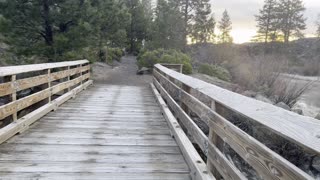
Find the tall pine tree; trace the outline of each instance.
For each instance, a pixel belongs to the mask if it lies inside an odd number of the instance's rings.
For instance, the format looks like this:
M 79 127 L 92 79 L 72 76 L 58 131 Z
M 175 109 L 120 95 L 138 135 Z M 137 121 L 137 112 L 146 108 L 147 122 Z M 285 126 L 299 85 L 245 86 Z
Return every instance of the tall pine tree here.
M 155 12 L 155 19 L 153 24 L 151 41 L 148 48 L 161 48 L 168 49 L 170 48 L 182 50 L 184 47 L 184 38 L 183 34 L 184 30 L 183 23 L 183 18 L 179 8 L 175 0 L 157 0 L 157 6 Z
M 0 2 L 1 14 L 8 20 L 7 31 L 1 32 L 7 37 L 8 43 L 14 47 L 12 50 L 17 54 L 28 55 L 40 54 L 41 55 L 48 58 L 48 61 L 54 61 L 59 59 L 65 52 L 85 47 L 87 40 L 84 38 L 89 31 L 86 21 L 85 12 L 89 4 L 85 1 L 72 0 L 68 1 L 50 0 L 35 0 L 31 1 L 19 0 L 5 0 Z
M 186 47 L 188 42 L 188 37 L 192 31 L 192 21 L 193 21 L 196 8 L 200 5 L 201 0 L 175 0 L 177 1 L 179 6 L 180 6 L 180 10 L 182 14 L 183 24 L 183 33 L 184 47 Z
M 290 38 L 303 37 L 303 35 L 302 31 L 306 29 L 306 22 L 305 24 L 306 18 L 305 19 L 304 16 L 303 12 L 305 11 L 305 8 L 302 0 L 279 0 L 277 8 L 277 18 L 279 19 L 278 26 L 279 29 L 282 33 L 284 41 L 287 45 L 289 42 Z
M 259 11 L 259 15 L 254 16 L 256 17 L 258 31 L 257 32 L 257 40 L 260 41 L 264 41 L 266 44 L 267 42 L 276 40 L 277 32 L 277 20 L 276 11 L 277 1 L 275 0 L 265 0 L 263 8 L 260 10 Z
M 147 12 L 147 8 L 146 10 L 148 4 L 142 4 L 142 0 L 129 0 L 131 1 L 127 1 L 127 6 L 131 15 L 131 20 L 129 25 L 127 31 L 129 42 L 129 50 L 131 53 L 138 52 L 142 45 L 142 41 L 146 39 L 148 32 L 148 26 L 151 19 L 149 18 Z
M 196 9 L 194 20 L 194 24 L 192 28 L 192 40 L 197 43 L 204 43 L 209 42 L 214 40 L 214 33 L 215 25 L 216 23 L 214 18 L 211 14 L 211 8 L 210 1 L 208 0 L 199 0 L 198 5 Z
M 233 40 L 230 34 L 232 29 L 232 23 L 229 15 L 226 9 L 223 13 L 223 15 L 221 21 L 219 21 L 219 23 L 218 27 L 220 31 L 219 40 L 219 42 L 224 44 L 227 43 L 232 43 L 233 41 Z
M 317 30 L 316 31 L 316 35 L 319 39 L 320 37 L 320 14 L 318 14 L 318 17 L 316 23 Z

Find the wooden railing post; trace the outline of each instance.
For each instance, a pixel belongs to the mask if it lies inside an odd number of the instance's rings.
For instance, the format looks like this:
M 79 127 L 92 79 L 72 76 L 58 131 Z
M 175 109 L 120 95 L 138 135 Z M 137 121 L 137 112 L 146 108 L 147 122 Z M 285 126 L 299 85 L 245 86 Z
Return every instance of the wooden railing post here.
M 82 68 L 83 64 L 80 64 L 80 72 L 81 82 L 81 86 L 83 84 L 83 80 L 82 79 L 83 73 Z
M 11 97 L 11 101 L 14 102 L 17 100 L 17 88 L 16 79 L 16 75 L 12 75 L 11 78 L 12 87 L 13 91 Z M 17 121 L 17 112 L 18 114 L 17 110 L 17 106 L 15 106 L 15 111 L 12 116 L 13 120 L 13 121 Z
M 189 115 L 190 114 L 190 110 L 187 105 L 185 105 L 180 99 L 180 105 L 183 110 Z M 189 94 L 191 93 L 191 88 L 188 86 L 184 84 L 182 84 L 182 89 Z
M 209 142 L 213 144 L 223 153 L 223 148 L 224 144 L 222 139 L 215 133 L 213 129 L 210 128 L 209 131 L 209 136 L 208 138 Z M 209 161 L 209 157 L 207 160 L 207 164 L 209 171 L 211 171 L 214 176 L 218 179 L 222 177 L 221 175 L 211 162 Z M 210 108 L 215 111 L 216 111 L 216 105 L 215 101 L 211 101 L 211 106 Z M 212 153 L 207 153 L 210 154 Z
M 71 78 L 70 75 L 70 73 L 68 73 L 67 81 L 69 82 Z M 68 86 L 68 93 L 71 89 L 70 86 L 69 88 Z M 68 68 L 68 71 L 70 71 L 70 66 L 66 67 Z
M 50 94 L 48 98 L 48 103 L 51 103 L 52 97 L 53 93 L 52 95 L 51 82 L 51 69 L 48 69 L 48 73 L 47 71 L 48 77 L 48 87 L 50 90 Z

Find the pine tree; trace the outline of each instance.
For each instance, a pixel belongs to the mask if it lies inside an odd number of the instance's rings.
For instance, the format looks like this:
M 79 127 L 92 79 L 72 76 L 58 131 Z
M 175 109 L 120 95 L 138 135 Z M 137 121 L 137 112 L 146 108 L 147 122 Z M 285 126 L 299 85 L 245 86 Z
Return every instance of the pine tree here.
M 128 38 L 129 40 L 129 44 L 130 48 L 129 49 L 131 53 L 136 52 L 138 52 L 142 45 L 142 41 L 146 39 L 148 32 L 148 25 L 150 25 L 150 21 L 152 20 L 150 16 L 149 17 L 147 16 L 151 14 L 147 14 L 151 11 L 145 8 L 149 8 L 148 6 L 148 2 L 143 1 L 145 4 L 141 3 L 143 2 L 139 0 L 129 0 L 131 1 L 127 1 L 127 6 L 131 15 L 131 18 L 130 23 L 127 29 Z M 150 6 L 150 1 L 149 4 Z
M 254 16 L 256 17 L 258 31 L 257 32 L 257 40 L 259 41 L 263 41 L 267 44 L 270 40 L 273 41 L 276 39 L 277 33 L 277 25 L 276 8 L 277 4 L 276 0 L 265 0 L 263 8 L 260 10 L 259 11 L 259 15 Z
M 120 47 L 122 48 L 126 46 L 127 36 L 126 29 L 129 23 L 130 15 L 125 5 L 121 1 L 115 0 L 107 0 L 109 1 L 101 0 L 93 0 L 91 5 L 91 9 L 88 13 L 90 17 L 90 25 L 93 31 L 89 37 L 92 38 L 92 42 L 91 42 L 94 47 L 98 47 L 101 51 L 104 46 L 116 47 Z
M 183 34 L 184 46 L 185 48 L 188 42 L 188 36 L 192 31 L 192 22 L 194 18 L 195 11 L 198 5 L 199 7 L 199 0 L 176 0 L 182 14 L 183 24 Z
M 232 43 L 233 41 L 232 37 L 231 37 L 230 33 L 232 29 L 232 23 L 229 15 L 226 9 L 223 13 L 223 15 L 221 21 L 219 21 L 219 23 L 218 27 L 220 31 L 219 41 L 224 44 L 225 43 Z
M 7 38 L 8 43 L 12 46 L 12 51 L 19 55 L 40 55 L 49 59 L 47 61 L 55 61 L 60 59 L 66 52 L 71 51 L 85 47 L 87 44 L 87 39 L 85 38 L 89 31 L 86 21 L 85 12 L 88 6 L 88 3 L 83 1 L 71 0 L 67 2 L 55 0 L 31 1 L 17 0 L 6 0 L 1 2 L 0 3 L 1 13 L 8 21 L 8 31 L 2 32 Z
M 287 45 L 289 42 L 290 38 L 295 37 L 303 37 L 303 35 L 302 31 L 306 29 L 306 17 L 305 19 L 303 13 L 305 10 L 305 8 L 302 0 L 279 0 L 277 8 L 277 17 L 279 20 L 278 25 L 277 25 L 279 29 L 282 33 L 284 41 Z
M 211 16 L 211 6 L 209 0 L 200 0 L 195 12 L 194 23 L 192 27 L 192 38 L 194 42 L 199 43 L 205 43 L 211 41 L 213 41 L 214 36 L 215 20 L 213 16 Z
M 178 6 L 176 4 L 175 0 L 158 0 L 157 2 L 157 6 L 155 10 L 155 19 L 153 24 L 151 42 L 151 48 L 161 48 L 168 49 L 170 48 L 182 50 L 184 46 L 183 32 L 184 32 L 183 22 L 183 18 Z
M 319 38 L 320 38 L 320 14 L 318 14 L 318 17 L 316 23 L 317 28 L 316 32 L 316 36 Z

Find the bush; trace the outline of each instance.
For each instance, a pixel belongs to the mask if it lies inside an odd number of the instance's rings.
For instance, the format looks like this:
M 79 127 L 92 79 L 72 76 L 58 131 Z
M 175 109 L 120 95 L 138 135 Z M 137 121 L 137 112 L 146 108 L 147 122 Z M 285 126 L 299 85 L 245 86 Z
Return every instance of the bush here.
M 191 60 L 189 56 L 183 53 L 179 52 L 175 50 L 171 50 L 157 49 L 157 50 L 141 52 L 138 57 L 138 64 L 139 68 L 145 67 L 149 68 L 153 68 L 154 65 L 158 63 L 166 63 L 179 64 L 183 64 L 183 73 L 186 74 L 190 74 L 192 73 L 192 69 Z
M 121 61 L 121 57 L 124 55 L 123 51 L 119 48 L 114 48 L 104 47 L 100 49 L 99 57 L 100 61 L 105 62 L 111 65 L 112 65 L 114 60 L 118 61 L 119 62 Z
M 204 74 L 211 76 L 217 77 L 218 78 L 222 80 L 230 82 L 231 80 L 231 76 L 228 70 L 220 66 L 207 64 L 201 64 L 199 67 L 198 72 Z

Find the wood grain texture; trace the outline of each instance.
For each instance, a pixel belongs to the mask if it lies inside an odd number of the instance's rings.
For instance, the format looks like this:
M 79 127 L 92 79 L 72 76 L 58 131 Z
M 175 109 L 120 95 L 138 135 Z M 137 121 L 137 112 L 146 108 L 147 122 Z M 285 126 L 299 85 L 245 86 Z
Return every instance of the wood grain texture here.
M 77 78 L 66 82 L 64 82 L 41 91 L 33 94 L 31 95 L 18 100 L 2 106 L 0 106 L 0 120 L 11 115 L 15 113 L 15 111 L 19 111 L 45 99 L 67 88 L 75 85 L 79 83 L 83 80 L 88 79 L 90 76 L 89 72 L 85 75 Z
M 192 139 L 195 143 L 197 143 L 203 152 L 207 152 L 208 143 L 208 139 L 206 136 L 193 120 L 183 111 L 180 107 L 170 96 L 166 91 L 155 78 L 154 80 L 154 84 L 155 86 L 159 91 L 162 96 L 167 102 L 168 106 L 173 110 L 176 117 L 180 119 L 181 122 L 187 130 L 188 131 L 187 133 Z
M 149 89 L 141 87 L 111 86 L 100 85 L 91 87 L 67 102 L 52 106 L 62 105 L 56 111 L 48 113 L 53 108 L 46 108 L 41 115 L 46 115 L 37 122 L 32 118 L 27 124 L 20 125 L 18 130 L 30 125 L 29 129 L 5 142 L 0 147 L 0 173 L 1 179 L 84 179 L 150 180 L 150 179 L 191 180 L 190 169 L 175 139 L 171 136 L 169 128 L 154 97 Z M 71 90 L 68 94 L 68 98 L 73 97 L 75 93 Z M 12 134 L 17 132 L 17 128 L 6 133 Z M 67 88 L 70 84 L 61 84 L 62 88 Z M 9 137 L 2 137 L 0 132 L 0 139 L 4 140 Z M 58 88 L 54 92 L 62 90 Z M 57 102 L 53 99 L 52 103 Z
M 255 100 L 221 88 L 192 77 L 181 74 L 157 64 L 155 68 L 171 77 L 177 81 L 189 86 L 192 87 L 195 92 L 205 95 L 209 100 L 213 100 L 223 105 L 233 111 L 240 114 L 257 123 L 263 125 L 271 131 L 284 138 L 297 144 L 313 153 L 320 154 L 320 132 L 319 134 L 320 125 L 319 121 L 309 117 L 299 115 L 293 112 L 290 112 L 266 103 Z
M 81 86 L 80 86 L 74 89 L 68 93 L 54 100 L 49 104 L 47 104 L 34 111 L 23 117 L 19 119 L 15 122 L 8 125 L 1 129 L 0 130 L 0 144 L 1 144 L 10 138 L 18 133 L 23 131 L 29 128 L 29 126 L 47 114 L 51 111 L 55 109 L 62 104 L 71 98 L 76 94 L 77 94 L 87 87 L 92 84 L 91 80 Z
M 259 175 L 266 179 L 312 179 L 310 176 L 282 157 L 268 148 L 264 145 L 246 133 L 218 114 L 210 108 L 189 94 L 181 90 L 181 100 L 198 115 L 201 119 L 205 119 L 209 124 L 211 129 L 216 133 L 227 143 L 247 162 L 257 171 Z
M 0 67 L 0 75 L 1 77 L 6 76 L 13 75 L 30 72 L 56 68 L 66 67 L 70 66 L 74 66 L 82 64 L 86 64 L 90 62 L 87 60 L 80 60 L 78 61 L 68 61 L 56 63 L 46 63 L 42 64 L 26 65 L 14 66 Z
M 223 177 L 225 179 L 246 179 L 242 173 L 231 163 L 227 159 L 215 145 L 211 143 L 208 146 L 208 139 L 200 129 L 193 121 L 178 105 L 170 96 L 162 86 L 162 84 L 167 87 L 174 88 L 181 96 L 182 90 L 185 94 L 186 92 L 181 89 L 165 77 L 159 73 L 155 73 L 161 83 L 154 79 L 154 84 L 160 92 L 163 97 L 167 102 L 168 106 L 173 110 L 175 115 L 179 118 L 184 125 L 187 130 L 192 136 L 191 136 L 200 146 L 203 152 L 207 153 L 207 157 L 209 160 L 215 167 Z M 193 107 L 185 105 L 191 108 L 193 111 Z M 182 117 L 181 113 L 184 115 Z
M 191 178 L 194 180 L 216 180 L 208 170 L 205 163 L 204 162 L 192 144 L 171 112 L 159 93 L 156 88 L 152 83 L 151 87 L 161 108 L 165 118 L 172 132 L 172 134 L 175 138 L 181 149 L 184 156 L 185 157 L 188 164 L 191 169 Z

